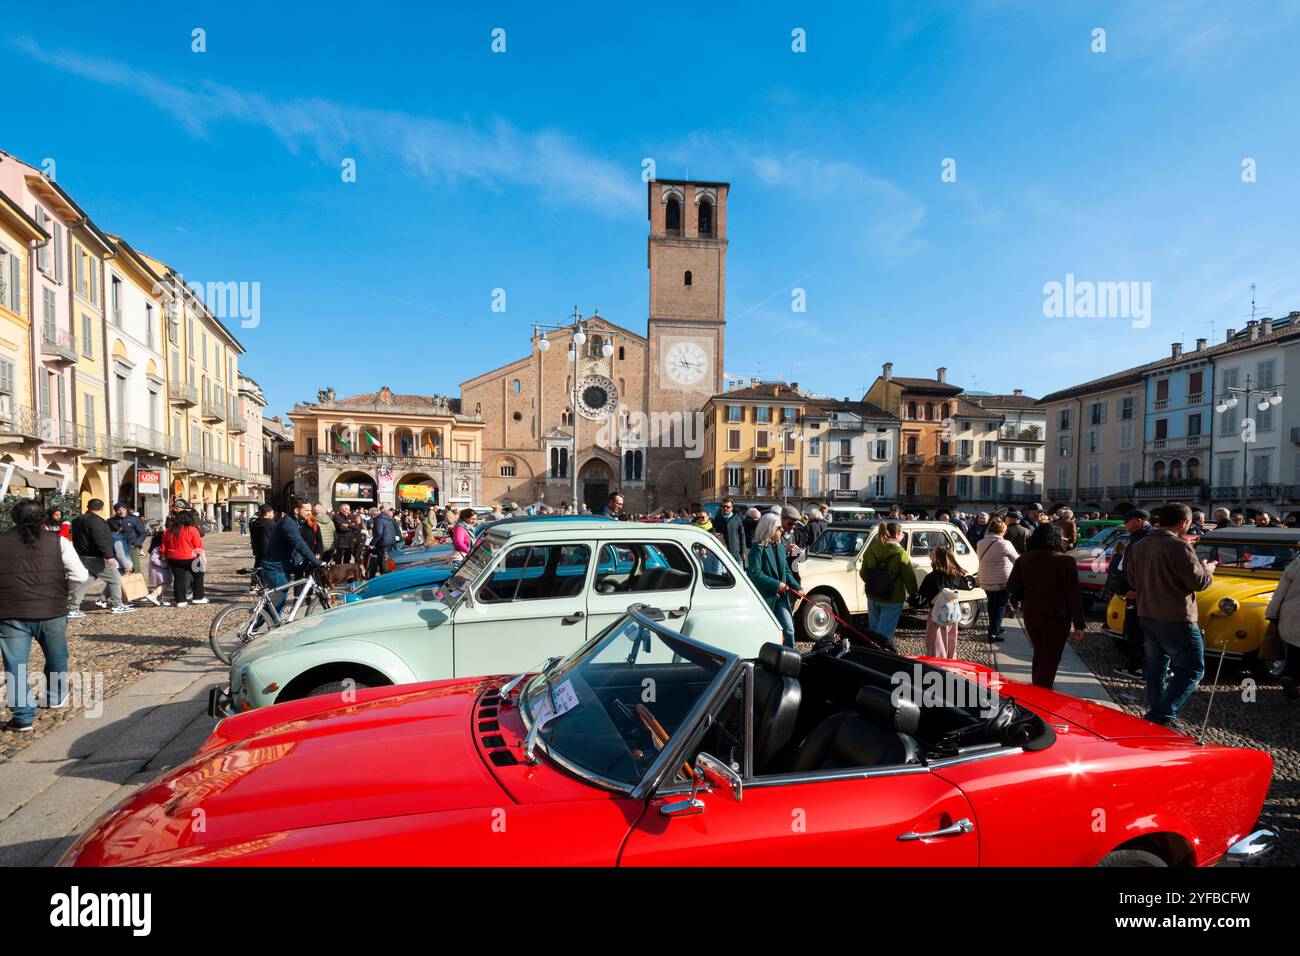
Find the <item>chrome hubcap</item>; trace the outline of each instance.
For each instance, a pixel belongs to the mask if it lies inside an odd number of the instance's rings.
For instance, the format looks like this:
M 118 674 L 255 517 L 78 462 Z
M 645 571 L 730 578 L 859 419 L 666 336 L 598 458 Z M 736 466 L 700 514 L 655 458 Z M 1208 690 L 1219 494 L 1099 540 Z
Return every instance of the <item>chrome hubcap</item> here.
M 809 608 L 805 617 L 805 627 L 809 636 L 816 639 L 830 635 L 835 632 L 835 622 L 828 612 L 826 605 L 820 602 L 814 602 Z

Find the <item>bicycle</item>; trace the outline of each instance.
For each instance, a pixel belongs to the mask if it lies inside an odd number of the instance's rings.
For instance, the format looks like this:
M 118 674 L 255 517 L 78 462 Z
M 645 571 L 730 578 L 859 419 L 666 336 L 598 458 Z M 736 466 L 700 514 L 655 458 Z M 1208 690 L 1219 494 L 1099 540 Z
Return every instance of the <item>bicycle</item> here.
M 219 661 L 227 665 L 244 645 L 286 623 L 342 604 L 347 591 L 342 588 L 329 588 L 321 567 L 316 567 L 305 577 L 275 588 L 267 588 L 263 573 L 260 568 L 240 569 L 237 573 L 249 575 L 258 596 L 256 601 L 234 603 L 224 608 L 214 617 L 209 630 L 209 645 Z M 283 607 L 277 609 L 278 599 L 283 594 Z

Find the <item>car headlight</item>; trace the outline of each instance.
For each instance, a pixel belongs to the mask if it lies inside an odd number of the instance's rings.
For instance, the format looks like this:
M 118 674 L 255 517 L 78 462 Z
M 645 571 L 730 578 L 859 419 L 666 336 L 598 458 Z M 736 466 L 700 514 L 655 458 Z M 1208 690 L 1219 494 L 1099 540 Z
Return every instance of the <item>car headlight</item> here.
M 1228 597 L 1221 599 L 1218 605 L 1220 613 L 1226 616 L 1230 616 L 1235 613 L 1239 608 L 1239 604 L 1234 598 Z

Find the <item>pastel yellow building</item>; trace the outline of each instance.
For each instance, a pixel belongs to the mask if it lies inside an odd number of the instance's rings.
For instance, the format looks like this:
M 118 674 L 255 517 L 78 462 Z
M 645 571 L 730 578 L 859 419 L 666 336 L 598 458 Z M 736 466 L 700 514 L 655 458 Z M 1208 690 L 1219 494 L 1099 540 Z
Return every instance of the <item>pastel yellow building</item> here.
M 747 503 L 761 504 L 783 502 L 799 505 L 804 497 L 805 451 L 803 424 L 808 398 L 799 391 L 796 383 L 750 381 L 750 385 L 715 395 L 703 407 L 702 495 L 706 500 L 731 496 Z M 664 502 L 670 508 L 689 506 L 689 502 Z
M 10 488 L 15 490 L 46 482 L 32 471 L 39 432 L 32 388 L 32 358 L 30 332 L 30 247 L 32 243 L 48 241 L 49 235 L 9 197 L 0 192 L 0 463 L 15 465 L 14 472 L 10 474 Z

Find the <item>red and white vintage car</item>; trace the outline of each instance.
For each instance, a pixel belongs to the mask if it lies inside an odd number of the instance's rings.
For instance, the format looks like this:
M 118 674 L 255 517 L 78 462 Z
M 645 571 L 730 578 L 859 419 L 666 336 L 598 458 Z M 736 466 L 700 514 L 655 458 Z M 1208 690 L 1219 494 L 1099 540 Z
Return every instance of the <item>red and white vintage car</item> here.
M 1097 865 L 1202 866 L 1263 854 L 1276 837 L 1254 826 L 1270 782 L 1272 760 L 1265 752 L 1208 745 L 1111 709 L 1010 681 L 973 664 L 908 659 L 867 649 L 807 657 L 767 644 L 756 661 L 744 661 L 664 627 L 662 611 L 638 605 L 565 659 L 551 659 L 538 673 L 357 690 L 355 700 L 314 696 L 225 719 L 192 759 L 126 799 L 93 826 L 63 860 L 72 865 L 669 865 L 1090 866 Z

